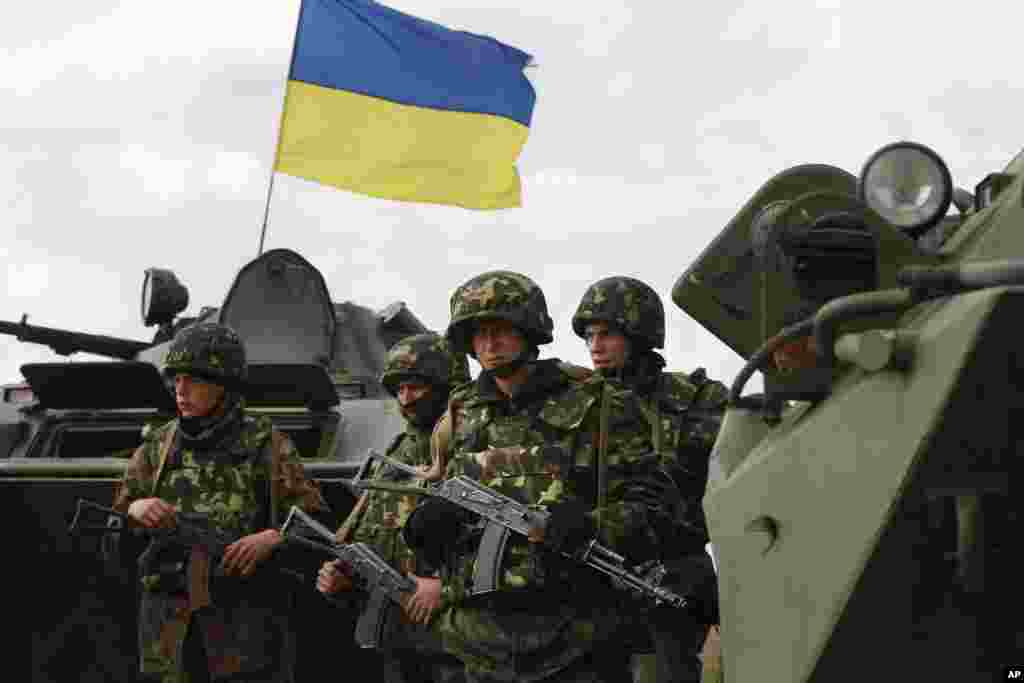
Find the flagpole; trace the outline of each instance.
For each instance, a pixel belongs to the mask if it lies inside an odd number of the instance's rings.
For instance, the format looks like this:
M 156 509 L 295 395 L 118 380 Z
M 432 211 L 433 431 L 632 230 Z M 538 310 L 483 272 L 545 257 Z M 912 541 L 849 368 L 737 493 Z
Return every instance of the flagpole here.
M 269 212 L 274 182 L 275 170 L 280 152 L 284 119 L 288 103 L 288 85 L 294 66 L 299 30 L 305 5 L 305 0 L 299 0 L 299 11 L 294 34 L 285 86 L 285 91 L 280 116 L 274 156 L 270 169 L 268 187 L 258 252 L 257 257 L 262 256 L 269 217 Z

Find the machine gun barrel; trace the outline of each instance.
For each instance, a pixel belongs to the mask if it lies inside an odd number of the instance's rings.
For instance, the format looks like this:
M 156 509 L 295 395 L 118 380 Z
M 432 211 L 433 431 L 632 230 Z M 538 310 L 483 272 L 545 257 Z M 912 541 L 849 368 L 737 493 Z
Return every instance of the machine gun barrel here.
M 122 360 L 134 360 L 139 352 L 152 347 L 151 343 L 127 339 L 31 325 L 27 324 L 27 316 L 23 316 L 19 323 L 0 320 L 0 334 L 15 336 L 20 341 L 39 344 L 49 347 L 58 354 L 66 356 L 78 352 L 84 352 Z
M 358 475 L 353 485 L 358 488 L 394 491 L 397 487 L 408 493 L 440 497 L 483 518 L 486 522 L 477 557 L 473 582 L 475 594 L 496 590 L 506 543 L 510 533 L 528 537 L 545 528 L 550 515 L 547 511 L 529 507 L 463 474 L 432 484 L 425 488 L 406 487 L 366 480 Z M 659 584 L 666 574 L 665 566 L 657 564 L 642 576 L 628 568 L 625 558 L 592 539 L 581 553 L 563 555 L 606 575 L 619 587 L 653 600 L 655 604 L 682 609 L 690 608 L 690 600 Z M 423 473 L 393 458 L 371 451 L 361 469 L 360 475 L 369 470 L 369 460 L 379 460 L 404 473 L 423 479 Z

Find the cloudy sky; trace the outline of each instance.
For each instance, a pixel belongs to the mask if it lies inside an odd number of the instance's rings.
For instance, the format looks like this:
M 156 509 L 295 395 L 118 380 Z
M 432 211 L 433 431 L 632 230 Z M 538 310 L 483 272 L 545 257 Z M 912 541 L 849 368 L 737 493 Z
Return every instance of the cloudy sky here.
M 391 0 L 394 8 L 457 28 L 490 35 L 533 54 L 538 66 L 527 71 L 538 92 L 531 133 L 519 164 L 524 186 L 524 208 L 489 213 L 371 199 L 280 175 L 274 182 L 266 247 L 295 249 L 322 270 L 334 299 L 378 308 L 400 299 L 431 328 L 444 329 L 451 289 L 484 269 L 522 270 L 543 285 L 556 326 L 556 341 L 545 353 L 583 364 L 588 358 L 568 322 L 587 285 L 612 273 L 640 277 L 664 296 L 669 324 L 666 354 L 673 369 L 701 365 L 728 384 L 741 366 L 740 359 L 669 302 L 672 283 L 763 181 L 791 165 L 814 162 L 838 165 L 854 173 L 877 147 L 903 138 L 925 143 L 943 155 L 957 183 L 969 190 L 990 171 L 1000 170 L 1021 146 L 1019 68 L 1014 57 L 1019 31 L 1010 3 L 979 0 L 949 11 L 924 0 L 803 0 L 697 3 L 620 0 L 491 0 Z M 141 324 L 139 293 L 145 267 L 172 268 L 191 291 L 189 313 L 220 304 L 237 270 L 256 256 L 299 0 L 149 3 L 92 0 L 84 3 L 26 5 L 0 25 L 4 86 L 0 91 L 0 238 L 0 319 L 15 320 L 27 312 L 32 323 L 146 340 L 153 334 Z M 0 337 L 0 382 L 15 381 L 24 362 L 61 360 L 47 349 Z

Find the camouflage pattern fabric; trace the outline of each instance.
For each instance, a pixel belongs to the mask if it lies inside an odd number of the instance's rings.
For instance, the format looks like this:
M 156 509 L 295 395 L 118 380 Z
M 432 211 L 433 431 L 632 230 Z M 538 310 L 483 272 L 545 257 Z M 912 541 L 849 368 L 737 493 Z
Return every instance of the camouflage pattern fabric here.
M 382 383 L 392 396 L 396 396 L 399 382 L 420 379 L 434 385 L 446 388 L 460 385 L 470 380 L 469 369 L 465 354 L 450 352 L 447 340 L 435 334 L 427 333 L 406 337 L 397 342 L 388 352 L 381 378 Z
M 654 553 L 664 542 L 659 533 L 672 532 L 676 512 L 658 501 L 656 495 L 638 497 L 633 494 L 660 465 L 651 440 L 651 432 L 630 391 L 606 382 L 597 374 L 584 381 L 568 376 L 555 361 L 535 362 L 528 380 L 511 401 L 498 392 L 492 377 L 484 376 L 452 393 L 455 423 L 447 476 L 466 474 L 525 504 L 544 506 L 563 501 L 579 501 L 596 508 L 601 401 L 609 400 L 610 410 L 605 507 L 590 514 L 601 519 L 599 540 L 614 549 Z M 491 680 L 539 680 L 560 676 L 575 663 L 591 656 L 619 625 L 623 597 L 594 572 L 571 565 L 539 546 L 511 538 L 503 559 L 498 595 L 474 596 L 472 583 L 477 537 L 471 537 L 444 567 L 444 606 L 436 621 L 447 647 L 467 663 L 467 674 Z M 493 449 L 501 449 L 501 457 L 490 458 Z
M 188 374 L 221 384 L 233 384 L 245 379 L 247 372 L 245 349 L 240 338 L 234 330 L 227 326 L 214 323 L 203 323 L 187 327 L 180 331 L 173 341 L 164 360 L 164 374 L 169 377 L 179 374 Z
M 419 497 L 381 490 L 367 490 L 368 500 L 354 529 L 351 541 L 366 543 L 375 549 L 380 556 L 401 572 L 408 573 L 415 571 L 415 554 L 407 546 L 400 532 L 408 517 L 419 501 Z M 407 423 L 406 430 L 392 444 L 386 453 L 410 466 L 431 465 L 430 444 L 430 433 L 419 430 Z M 372 475 L 372 479 L 378 479 L 387 468 L 378 463 Z M 402 485 L 417 485 L 416 481 L 402 481 Z
M 702 508 L 702 501 L 707 481 L 710 454 L 718 433 L 729 392 L 723 383 L 703 378 L 696 384 L 694 376 L 683 373 L 662 373 L 661 380 L 652 394 L 638 397 L 638 405 L 652 429 L 661 431 L 652 435 L 652 440 L 658 444 L 663 461 L 672 468 L 686 506 L 684 523 L 701 533 L 706 539 L 707 531 Z
M 586 325 L 600 321 L 610 324 L 643 347 L 658 349 L 664 347 L 665 331 L 665 317 L 663 305 L 657 293 L 642 281 L 627 277 L 616 276 L 601 280 L 589 287 L 583 296 L 572 319 L 573 330 L 579 337 L 584 338 Z
M 726 387 L 719 382 L 708 380 L 699 369 L 690 375 L 679 373 L 660 373 L 656 381 L 643 383 L 650 391 L 637 397 L 637 403 L 652 431 L 652 439 L 658 447 L 661 460 L 672 473 L 681 496 L 677 524 L 687 531 L 663 558 L 673 570 L 668 582 L 679 591 L 704 594 L 701 580 L 714 578 L 693 571 L 687 556 L 703 556 L 708 535 L 702 500 L 707 481 L 710 452 L 716 438 L 728 394 Z M 652 640 L 639 648 L 638 653 L 653 649 L 654 655 L 641 655 L 635 662 L 643 664 L 634 671 L 635 682 L 672 681 L 676 683 L 696 683 L 700 678 L 700 662 L 697 655 L 707 628 L 691 615 L 666 614 L 660 609 L 649 615 L 640 615 L 640 627 L 647 626 Z
M 549 314 L 543 292 L 529 277 L 510 271 L 491 271 L 473 278 L 456 289 L 450 300 L 450 321 L 446 335 L 453 351 L 473 355 L 471 339 L 474 326 L 477 321 L 491 319 L 507 320 L 518 327 L 532 345 L 539 346 L 552 342 L 553 322 Z
M 233 539 L 269 527 L 271 477 L 278 481 L 277 515 L 282 520 L 293 504 L 313 513 L 326 507 L 317 485 L 306 478 L 297 452 L 288 437 L 279 434 L 274 438 L 269 420 L 245 418 L 234 441 L 214 450 L 199 452 L 175 442 L 158 484 L 154 480 L 159 467 L 160 445 L 168 430 L 177 429 L 177 421 L 149 431 L 130 461 L 115 497 L 114 508 L 126 512 L 132 501 L 157 495 L 184 513 L 200 513 L 208 517 L 214 529 Z M 219 576 L 210 566 L 212 605 L 192 612 L 187 594 L 165 592 L 160 584 L 164 578 L 150 574 L 142 577 L 144 587 L 140 611 L 140 664 L 142 673 L 157 674 L 165 681 L 188 681 L 190 673 L 184 670 L 183 644 L 190 628 L 200 628 L 210 674 L 218 678 L 276 667 L 272 680 L 292 681 L 294 642 L 285 609 L 287 590 L 268 590 L 268 577 L 258 572 L 246 579 Z M 194 548 L 187 558 L 191 568 L 206 558 L 201 548 Z M 279 450 L 275 459 L 271 449 Z
M 381 653 L 382 666 L 375 670 L 377 676 L 387 683 L 403 683 L 430 680 L 434 683 L 463 683 L 463 663 L 444 651 L 438 632 L 428 626 L 409 623 L 398 608 L 391 608 Z M 398 386 L 402 381 L 425 380 L 432 385 L 432 395 L 421 398 L 416 405 L 427 402 L 428 421 L 434 422 L 438 416 L 430 409 L 443 410 L 450 387 L 469 381 L 469 370 L 465 354 L 450 352 L 447 340 L 434 334 L 422 334 L 403 338 L 389 350 L 381 380 L 391 395 L 397 395 Z M 368 490 L 364 494 L 367 498 L 363 510 L 355 509 L 342 528 L 351 525 L 352 532 L 348 542 L 363 542 L 374 548 L 379 555 L 402 573 L 416 573 L 416 557 L 400 532 L 421 497 L 380 490 Z M 431 430 L 418 427 L 415 421 L 405 415 L 405 430 L 395 438 L 385 453 L 409 465 L 431 467 Z M 378 463 L 370 477 L 376 480 L 386 476 L 387 468 Z M 415 481 L 403 480 L 400 484 L 410 486 L 422 485 Z

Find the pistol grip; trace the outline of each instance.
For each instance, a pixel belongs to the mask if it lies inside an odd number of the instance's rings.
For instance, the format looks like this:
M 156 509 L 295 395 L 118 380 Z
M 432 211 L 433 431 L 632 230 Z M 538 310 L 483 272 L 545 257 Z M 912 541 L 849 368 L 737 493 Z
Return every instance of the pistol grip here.
M 511 530 L 497 523 L 489 522 L 485 527 L 478 549 L 474 564 L 474 572 L 472 590 L 472 595 L 477 595 L 498 590 L 498 577 L 500 572 L 506 544 Z

